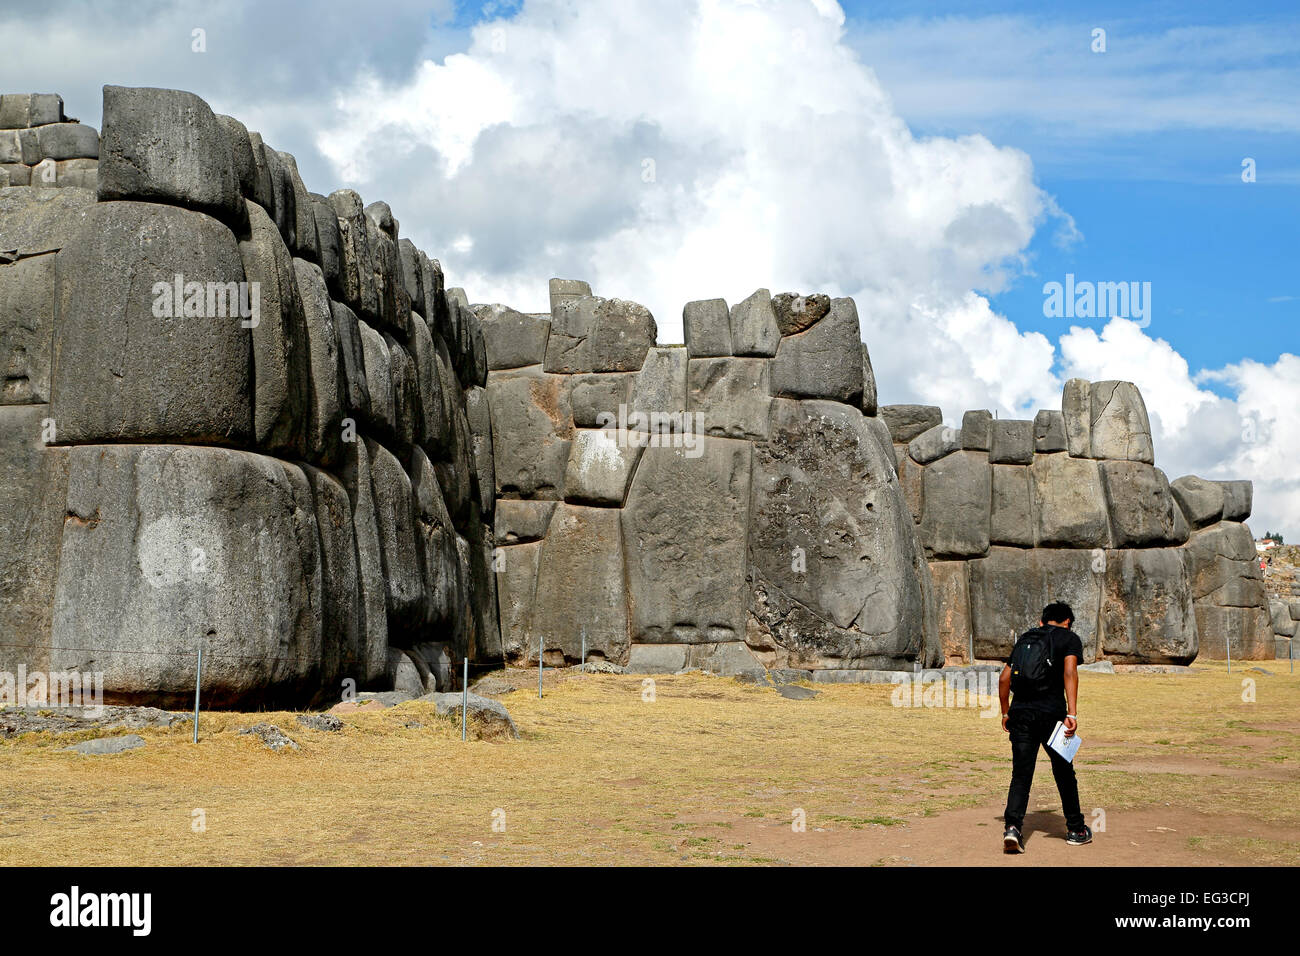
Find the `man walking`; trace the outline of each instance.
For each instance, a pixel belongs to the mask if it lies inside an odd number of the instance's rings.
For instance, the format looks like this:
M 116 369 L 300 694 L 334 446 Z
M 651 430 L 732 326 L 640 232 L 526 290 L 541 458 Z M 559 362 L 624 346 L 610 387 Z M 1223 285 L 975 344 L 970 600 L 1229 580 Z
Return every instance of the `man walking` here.
M 1090 843 L 1093 837 L 1081 811 L 1073 764 L 1046 745 L 1057 722 L 1062 720 L 1066 736 L 1073 736 L 1077 728 L 1077 668 L 1082 656 L 1081 640 L 1071 629 L 1075 614 L 1068 604 L 1054 602 L 1044 609 L 1038 627 L 1019 636 L 1000 676 L 999 687 L 1003 730 L 1009 734 L 1012 747 L 1013 769 L 1005 813 L 1004 851 L 1011 854 L 1024 852 L 1022 830 L 1039 746 L 1048 751 L 1067 826 L 1067 843 L 1074 846 Z

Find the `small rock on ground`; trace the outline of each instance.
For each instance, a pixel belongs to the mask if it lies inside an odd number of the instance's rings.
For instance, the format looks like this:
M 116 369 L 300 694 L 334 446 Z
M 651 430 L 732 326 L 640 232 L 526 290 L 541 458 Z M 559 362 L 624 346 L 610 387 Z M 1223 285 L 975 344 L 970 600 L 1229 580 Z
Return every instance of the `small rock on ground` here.
M 253 734 L 263 741 L 272 751 L 279 751 L 286 748 L 295 750 L 299 749 L 298 745 L 277 727 L 266 723 L 259 723 L 239 731 L 241 735 Z
M 330 732 L 336 732 L 341 730 L 343 725 L 341 720 L 336 716 L 328 714 L 318 714 L 298 715 L 296 719 L 298 723 L 307 729 Z
M 506 708 L 500 701 L 470 693 L 468 697 L 468 717 L 476 728 L 480 739 L 489 739 L 501 737 L 517 738 L 519 734 Z M 462 706 L 462 695 L 457 693 L 441 693 L 435 692 L 422 696 L 420 700 L 433 702 L 439 715 L 451 715 L 459 719 Z
M 138 735 L 130 734 L 124 736 L 91 739 L 66 748 L 66 750 L 89 755 L 97 755 L 114 754 L 145 746 L 145 740 Z
M 804 687 L 794 684 L 782 684 L 777 687 L 778 692 L 783 698 L 800 700 L 811 699 L 819 696 L 818 693 L 810 688 Z

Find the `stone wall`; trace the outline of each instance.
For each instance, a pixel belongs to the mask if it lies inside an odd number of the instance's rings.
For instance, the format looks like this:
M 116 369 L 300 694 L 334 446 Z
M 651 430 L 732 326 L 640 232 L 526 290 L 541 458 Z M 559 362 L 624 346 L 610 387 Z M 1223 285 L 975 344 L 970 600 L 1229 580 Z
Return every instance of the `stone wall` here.
M 1267 612 L 1251 535 L 1243 522 L 1250 512 L 1251 482 L 1213 482 L 1189 476 L 1170 483 L 1155 465 L 1150 426 L 1142 396 L 1131 382 L 1074 380 L 1064 385 L 1061 410 L 1041 410 L 1033 421 L 995 419 L 986 409 L 965 412 L 960 429 L 944 426 L 940 409 L 930 406 L 886 406 L 880 411 L 891 432 L 900 481 L 923 543 L 939 598 L 941 641 L 948 661 L 1005 657 L 1016 637 L 1050 600 L 1065 600 L 1073 606 L 1087 661 L 1106 659 L 1119 663 L 1188 663 L 1199 654 L 1222 658 L 1230 638 L 1234 657 L 1271 657 L 1273 642 L 1261 639 Z
M 585 282 L 555 279 L 549 314 L 524 314 L 500 305 L 474 305 L 484 330 L 489 366 L 487 390 L 495 444 L 500 611 L 504 652 L 515 663 L 602 658 L 644 672 L 700 667 L 731 674 L 764 667 L 808 670 L 827 680 L 842 672 L 940 663 L 931 579 L 894 468 L 888 430 L 876 413 L 875 384 L 852 299 L 770 294 L 765 288 L 730 308 L 722 298 L 688 303 L 683 312 L 686 346 L 657 346 L 655 320 L 637 303 L 595 296 Z
M 6 366 L 0 425 L 0 669 L 103 671 L 109 699 L 172 705 L 192 701 L 197 649 L 203 648 L 205 704 L 296 704 L 337 697 L 348 678 L 359 687 L 444 688 L 458 676 L 451 660 L 502 661 L 492 557 L 493 439 L 484 393 L 487 371 L 482 329 L 458 290 L 445 290 L 441 267 L 402 236 L 385 203 L 364 205 L 356 192 L 308 193 L 293 158 L 185 91 L 104 87 L 103 134 L 64 118 L 59 96 L 5 95 L 0 101 L 0 171 L 9 187 L 0 189 L 0 329 Z

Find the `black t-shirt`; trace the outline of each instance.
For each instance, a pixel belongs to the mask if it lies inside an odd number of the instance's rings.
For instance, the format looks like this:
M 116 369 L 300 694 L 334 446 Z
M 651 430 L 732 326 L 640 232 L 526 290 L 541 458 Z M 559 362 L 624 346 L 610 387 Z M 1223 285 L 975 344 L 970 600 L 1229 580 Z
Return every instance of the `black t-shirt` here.
M 1080 664 L 1083 659 L 1082 643 L 1078 635 L 1069 629 L 1053 625 L 1044 625 L 1032 630 L 1047 631 L 1050 644 L 1051 674 L 1050 678 L 1051 690 L 1044 694 L 1035 696 L 1032 692 L 1013 693 L 1010 710 L 1028 709 L 1051 715 L 1061 719 L 1067 713 L 1064 689 L 1064 660 L 1066 656 L 1074 656 Z M 1010 655 L 1004 661 L 1010 664 Z

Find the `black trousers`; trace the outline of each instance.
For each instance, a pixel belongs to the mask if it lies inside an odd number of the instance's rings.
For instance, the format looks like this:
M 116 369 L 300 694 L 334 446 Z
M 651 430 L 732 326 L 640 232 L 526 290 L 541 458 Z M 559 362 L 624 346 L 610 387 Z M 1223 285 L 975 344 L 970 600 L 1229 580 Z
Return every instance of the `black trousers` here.
M 1081 811 L 1076 778 L 1072 764 L 1045 745 L 1060 716 L 1021 709 L 1010 711 L 1007 724 L 1012 748 L 1013 768 L 1004 819 L 1006 825 L 1022 828 L 1035 768 L 1038 750 L 1040 745 L 1049 755 L 1067 826 L 1072 831 L 1081 831 L 1086 822 Z

